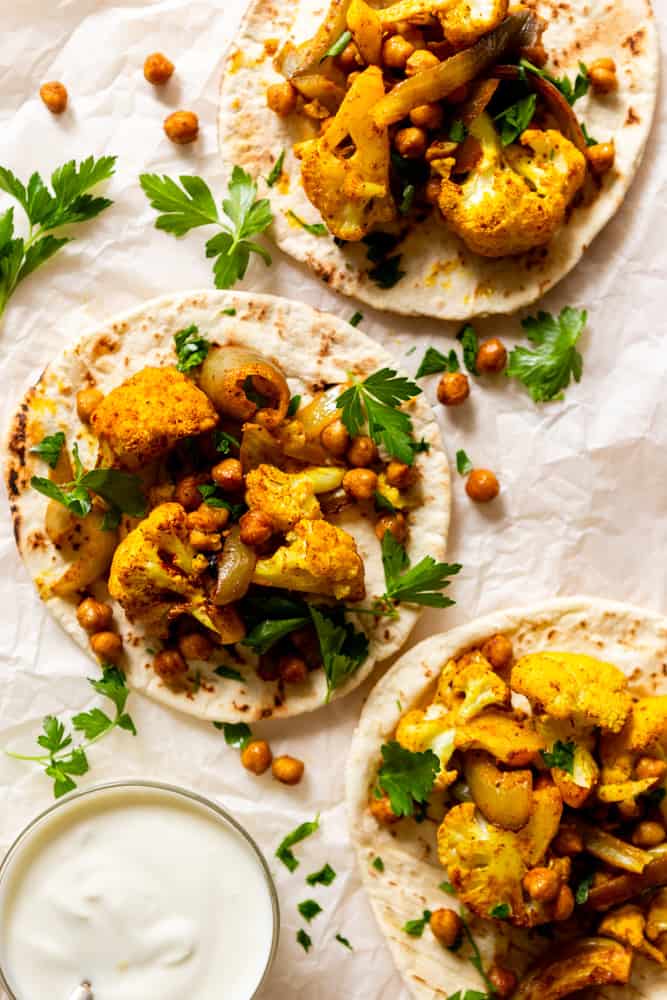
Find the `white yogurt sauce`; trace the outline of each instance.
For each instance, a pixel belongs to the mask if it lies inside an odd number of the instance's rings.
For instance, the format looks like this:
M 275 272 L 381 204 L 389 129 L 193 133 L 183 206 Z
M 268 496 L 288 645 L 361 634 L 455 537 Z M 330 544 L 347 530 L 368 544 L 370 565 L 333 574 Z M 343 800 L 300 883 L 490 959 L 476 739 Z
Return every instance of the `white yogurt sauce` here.
M 97 1000 L 249 1000 L 261 980 L 271 952 L 274 918 L 271 897 L 263 868 L 249 843 L 205 807 L 169 792 L 127 788 L 99 791 L 56 810 L 31 834 L 14 858 L 3 882 L 0 918 L 1 959 L 4 973 L 18 1000 L 67 1000 L 75 987 L 87 978 Z

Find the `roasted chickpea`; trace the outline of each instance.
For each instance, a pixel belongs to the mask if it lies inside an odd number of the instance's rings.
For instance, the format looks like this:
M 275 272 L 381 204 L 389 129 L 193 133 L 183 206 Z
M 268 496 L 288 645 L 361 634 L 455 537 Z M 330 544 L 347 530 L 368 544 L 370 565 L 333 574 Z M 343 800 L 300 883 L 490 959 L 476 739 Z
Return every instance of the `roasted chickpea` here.
M 377 487 L 377 477 L 376 473 L 368 469 L 352 469 L 345 474 L 342 485 L 346 493 L 357 500 L 369 500 L 373 497 Z
M 647 756 L 642 756 L 637 762 L 635 766 L 635 774 L 638 780 L 652 778 L 658 779 L 662 777 L 667 770 L 667 763 L 661 760 Z
M 494 337 L 484 341 L 480 345 L 476 357 L 476 366 L 480 373 L 499 373 L 505 368 L 507 360 L 507 350 L 503 344 L 499 339 Z
M 77 412 L 80 419 L 83 423 L 88 423 L 94 410 L 104 398 L 103 394 L 98 388 L 92 387 L 78 391 L 76 398 Z
M 559 855 L 569 857 L 582 853 L 584 849 L 584 845 L 582 836 L 574 827 L 566 826 L 561 826 L 557 835 L 553 842 L 554 849 Z
M 205 661 L 210 658 L 214 650 L 214 646 L 210 639 L 202 633 L 196 632 L 192 632 L 181 636 L 178 641 L 178 650 L 186 661 L 193 660 L 201 660 Z
M 423 156 L 426 150 L 427 142 L 427 137 L 426 133 L 423 129 L 412 126 L 398 131 L 394 137 L 394 145 L 400 156 L 409 159 L 417 159 Z
M 155 657 L 153 661 L 153 667 L 156 673 L 165 681 L 172 681 L 181 676 L 187 674 L 187 665 L 180 653 L 175 650 L 166 649 L 159 652 Z
M 256 669 L 257 674 L 264 682 L 272 682 L 277 681 L 280 675 L 278 661 L 275 656 L 270 654 L 261 654 L 259 663 Z
M 440 61 L 436 55 L 427 49 L 416 49 L 408 58 L 405 65 L 405 70 L 406 76 L 410 77 L 439 65 Z
M 333 455 L 340 458 L 345 455 L 350 444 L 350 435 L 342 421 L 337 419 L 324 428 L 320 435 L 320 441 L 323 447 Z
M 195 528 L 190 531 L 189 536 L 190 544 L 197 550 L 203 552 L 219 552 L 222 548 L 222 540 L 219 533 L 207 533 Z
M 61 82 L 55 81 L 51 81 L 43 84 L 40 89 L 40 96 L 43 102 L 50 112 L 57 115 L 61 114 L 66 110 L 68 102 L 68 93 L 66 88 Z
M 202 503 L 202 496 L 198 488 L 200 481 L 200 477 L 192 476 L 186 476 L 177 484 L 174 494 L 174 501 L 178 503 L 188 511 L 192 511 L 200 507 Z
M 91 597 L 87 597 L 78 606 L 76 614 L 78 621 L 82 628 L 91 633 L 107 631 L 112 622 L 113 614 L 112 608 L 107 604 L 98 601 Z
M 350 464 L 359 468 L 368 466 L 377 461 L 378 455 L 377 447 L 370 437 L 364 436 L 357 436 L 352 442 L 347 452 L 347 458 Z
M 280 678 L 287 684 L 299 684 L 304 682 L 308 676 L 308 667 L 304 660 L 299 657 L 287 654 L 279 658 L 279 670 Z
M 378 823 L 385 825 L 390 825 L 396 822 L 401 818 L 394 813 L 388 796 L 384 794 L 381 798 L 377 798 L 372 794 L 369 803 L 369 808 L 371 813 Z
M 429 923 L 432 933 L 441 944 L 448 948 L 453 948 L 460 936 L 462 929 L 462 922 L 458 913 L 452 909 L 443 907 L 432 912 Z
M 513 655 L 513 649 L 511 641 L 505 636 L 501 634 L 496 634 L 488 639 L 484 644 L 482 648 L 482 653 L 494 669 L 500 671 L 508 669 L 512 663 Z
M 575 902 L 573 894 L 568 885 L 562 885 L 556 898 L 553 917 L 555 921 L 563 921 L 569 919 L 574 910 Z
M 244 768 L 256 775 L 261 775 L 270 767 L 273 758 L 271 750 L 267 741 L 263 740 L 251 740 L 241 753 L 241 762 Z
M 483 469 L 473 469 L 469 475 L 466 484 L 466 491 L 468 495 L 473 501 L 481 503 L 489 502 L 496 498 L 500 490 L 500 486 L 496 476 L 491 470 Z
M 415 108 L 410 112 L 410 119 L 413 125 L 424 129 L 435 130 L 441 128 L 444 120 L 444 112 L 442 106 L 437 103 L 429 103 Z
M 406 489 L 411 486 L 415 478 L 415 472 L 413 467 L 396 460 L 391 460 L 388 464 L 385 471 L 386 479 L 389 485 L 401 490 Z
M 594 92 L 601 94 L 607 94 L 618 89 L 618 81 L 615 61 L 607 56 L 596 60 L 589 65 L 588 70 L 589 79 Z
M 400 511 L 393 514 L 388 513 L 381 516 L 376 523 L 375 528 L 375 534 L 381 542 L 388 530 L 398 542 L 404 542 L 407 537 L 408 530 L 405 516 Z
M 153 85 L 158 86 L 166 84 L 172 76 L 175 68 L 173 63 L 161 52 L 156 52 L 148 56 L 145 61 L 143 70 L 146 81 Z
M 470 385 L 468 377 L 463 372 L 446 372 L 441 378 L 437 388 L 437 397 L 439 402 L 445 406 L 457 406 L 462 404 L 468 397 L 470 393 Z
M 523 886 L 525 890 L 532 899 L 540 901 L 547 902 L 554 900 L 558 894 L 560 889 L 560 880 L 555 870 L 544 867 L 536 867 L 526 873 L 523 879 Z
M 256 547 L 261 545 L 268 541 L 271 536 L 273 531 L 271 521 L 266 515 L 259 511 L 248 511 L 239 519 L 240 538 L 243 543 L 252 547 Z
M 301 760 L 288 755 L 284 755 L 274 759 L 272 766 L 272 775 L 279 781 L 284 784 L 291 785 L 295 785 L 299 783 L 303 777 L 305 766 Z
M 400 34 L 395 34 L 385 40 L 382 49 L 382 62 L 387 68 L 401 70 L 405 68 L 407 61 L 414 51 L 414 46 Z
M 221 490 L 225 492 L 238 492 L 243 487 L 244 481 L 243 470 L 240 460 L 233 458 L 227 458 L 214 466 L 211 471 L 211 475 L 214 481 Z
M 424 197 L 427 202 L 433 205 L 437 204 L 441 193 L 442 185 L 442 178 L 435 176 L 429 178 L 424 190 Z
M 620 816 L 627 821 L 638 820 L 642 818 L 643 814 L 643 808 L 639 801 L 632 799 L 628 799 L 618 803 L 617 808 Z
M 494 964 L 488 972 L 488 977 L 494 989 L 494 996 L 501 1000 L 508 1000 L 516 990 L 518 983 L 518 979 L 514 972 Z
M 592 170 L 597 176 L 601 176 L 610 170 L 614 166 L 615 160 L 615 142 L 612 140 L 608 142 L 599 143 L 589 147 L 586 152 L 588 162 Z
M 289 81 L 270 85 L 267 91 L 267 104 L 270 110 L 282 117 L 289 115 L 295 110 L 297 102 L 298 92 Z
M 306 626 L 291 633 L 289 637 L 291 642 L 312 669 L 322 664 L 320 645 L 316 630 L 311 626 Z
M 116 633 L 109 631 L 100 631 L 93 634 L 90 639 L 90 646 L 97 657 L 104 661 L 114 662 L 121 656 L 123 645 L 121 637 Z
M 647 820 L 639 823 L 635 828 L 632 835 L 632 843 L 636 846 L 643 848 L 650 848 L 656 846 L 664 841 L 666 835 L 664 826 L 660 822 Z
M 363 63 L 358 48 L 354 42 L 350 42 L 343 51 L 337 58 L 338 63 L 343 72 L 348 73 L 360 67 Z
M 198 530 L 204 533 L 218 533 L 227 525 L 229 518 L 229 511 L 225 508 L 213 507 L 203 502 L 198 509 L 188 514 L 187 521 L 189 528 Z
M 197 139 L 199 131 L 199 123 L 197 115 L 193 112 L 185 110 L 175 111 L 165 119 L 163 127 L 166 135 L 173 143 L 181 145 L 192 143 Z

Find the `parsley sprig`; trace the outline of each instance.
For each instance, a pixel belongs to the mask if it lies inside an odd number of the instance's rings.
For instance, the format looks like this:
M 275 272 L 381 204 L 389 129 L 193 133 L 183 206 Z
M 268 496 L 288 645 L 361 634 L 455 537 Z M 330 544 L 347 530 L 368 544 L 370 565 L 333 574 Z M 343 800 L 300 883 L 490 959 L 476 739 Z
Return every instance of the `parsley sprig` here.
M 382 559 L 387 590 L 375 604 L 391 616 L 395 616 L 395 605 L 401 601 L 425 606 L 443 608 L 453 605 L 455 601 L 441 593 L 449 585 L 451 576 L 458 574 L 462 568 L 460 564 L 439 563 L 431 556 L 426 556 L 412 567 L 406 549 L 395 538 L 391 532 L 385 532 L 382 541 Z
M 501 124 L 500 132 L 501 142 L 503 146 L 511 145 L 528 127 L 534 115 L 537 102 L 537 95 L 533 93 L 511 105 L 496 115 L 495 120 Z
M 408 465 L 413 464 L 415 452 L 421 447 L 414 441 L 412 420 L 408 414 L 399 408 L 401 404 L 420 394 L 422 390 L 413 382 L 389 368 L 383 368 L 361 381 L 356 381 L 338 397 L 337 404 L 341 410 L 341 420 L 352 437 L 357 436 L 364 425 L 368 425 L 368 434 L 376 444 L 383 446 L 389 455 Z
M 573 84 L 568 76 L 564 74 L 562 78 L 557 78 L 546 70 L 537 67 L 523 58 L 519 64 L 525 78 L 526 71 L 532 73 L 552 83 L 563 95 L 571 106 L 588 93 L 590 86 L 590 80 L 587 66 L 580 61 L 577 75 Z
M 519 346 L 511 351 L 506 372 L 507 376 L 517 378 L 525 385 L 534 401 L 538 403 L 561 399 L 572 378 L 578 383 L 583 373 L 583 358 L 576 346 L 587 324 L 587 311 L 565 306 L 557 318 L 541 310 L 536 317 L 528 317 L 521 322 L 535 349 Z
M 415 811 L 415 803 L 426 803 L 432 791 L 435 779 L 440 770 L 440 761 L 436 754 L 430 749 L 423 752 L 415 752 L 407 750 L 396 741 L 391 741 L 381 747 L 383 762 L 378 772 L 375 796 L 380 799 L 383 793 L 388 794 L 392 810 L 396 816 L 412 816 Z
M 74 716 L 71 721 L 72 729 L 83 734 L 84 741 L 73 746 L 73 736 L 60 719 L 50 714 L 43 719 L 43 731 L 37 738 L 38 745 L 47 752 L 36 755 L 25 755 L 10 751 L 4 752 L 14 759 L 37 763 L 43 768 L 46 775 L 53 780 L 54 797 L 58 798 L 78 787 L 74 778 L 85 774 L 91 769 L 86 751 L 95 743 L 118 727 L 136 736 L 136 729 L 131 716 L 124 711 L 129 693 L 123 674 L 116 666 L 103 665 L 101 679 L 88 678 L 89 682 L 97 693 L 110 700 L 115 707 L 115 714 L 113 718 L 97 707 Z
M 327 685 L 326 703 L 330 700 L 334 690 L 341 686 L 357 671 L 367 658 L 369 646 L 368 639 L 365 634 L 354 629 L 352 624 L 339 617 L 335 618 L 324 614 L 314 606 L 310 606 L 310 615 L 317 633 Z
M 288 869 L 292 874 L 296 869 L 300 863 L 291 849 L 297 844 L 316 833 L 319 828 L 319 813 L 314 820 L 302 823 L 284 838 L 276 850 L 275 855 Z
M 259 255 L 268 267 L 271 263 L 271 257 L 266 248 L 250 238 L 267 230 L 273 218 L 269 201 L 265 199 L 257 199 L 257 185 L 250 175 L 239 166 L 234 166 L 228 189 L 228 197 L 222 201 L 223 214 L 220 215 L 211 191 L 205 181 L 198 176 L 180 175 L 178 183 L 166 175 L 144 174 L 140 175 L 140 183 L 153 208 L 160 213 L 155 227 L 178 237 L 183 236 L 192 229 L 207 225 L 217 225 L 222 231 L 206 242 L 206 257 L 214 259 L 213 268 L 216 288 L 228 289 L 245 276 L 252 252 Z
M 14 223 L 14 208 L 10 207 L 0 217 L 0 317 L 17 285 L 69 243 L 73 237 L 55 235 L 55 231 L 66 225 L 76 224 L 93 219 L 112 204 L 112 200 L 91 195 L 89 190 L 113 175 L 116 158 L 111 156 L 95 159 L 91 156 L 78 164 L 73 159 L 55 170 L 51 176 L 51 191 L 37 172 L 33 173 L 26 185 L 6 167 L 0 167 L 0 189 L 17 201 L 27 217 L 29 229 L 26 239 L 15 234 Z

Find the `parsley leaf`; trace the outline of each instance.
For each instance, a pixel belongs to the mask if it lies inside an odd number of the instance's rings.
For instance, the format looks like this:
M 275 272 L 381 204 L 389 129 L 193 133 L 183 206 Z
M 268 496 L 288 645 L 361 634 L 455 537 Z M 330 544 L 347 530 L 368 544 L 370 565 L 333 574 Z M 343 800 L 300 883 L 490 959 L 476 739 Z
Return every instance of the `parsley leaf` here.
M 242 683 L 244 679 L 239 671 L 224 665 L 221 665 L 215 668 L 214 673 L 222 678 L 234 680 Z
M 490 916 L 495 919 L 507 919 L 511 914 L 511 906 L 507 903 L 499 903 L 492 908 L 489 912 Z
M 587 146 L 590 147 L 598 145 L 598 140 L 589 134 L 585 123 L 581 120 L 580 125 Z
M 587 322 L 587 311 L 565 307 L 557 318 L 541 310 L 537 316 L 524 319 L 522 325 L 536 349 L 518 346 L 511 351 L 506 373 L 508 377 L 516 377 L 525 385 L 534 401 L 539 403 L 563 398 L 564 391 L 569 385 L 572 378 L 579 383 L 583 369 L 583 359 L 576 346 Z
M 369 646 L 368 637 L 362 632 L 357 632 L 351 624 L 344 621 L 336 621 L 334 617 L 323 613 L 311 605 L 310 614 L 318 636 L 327 686 L 326 702 L 330 700 L 333 691 L 345 683 L 353 673 L 357 671 L 367 658 Z
M 252 739 L 252 733 L 249 726 L 245 723 L 223 723 L 222 726 L 226 744 L 243 750 Z
M 404 402 L 420 394 L 422 390 L 413 382 L 389 368 L 384 368 L 368 376 L 363 382 L 356 382 L 339 396 L 336 402 L 341 410 L 341 420 L 352 437 L 357 436 L 366 421 L 369 435 L 376 444 L 382 445 L 391 456 L 408 465 L 413 464 L 416 445 L 413 439 L 413 427 L 411 417 L 398 407 Z
M 310 923 L 318 914 L 322 912 L 322 907 L 314 900 L 310 899 L 302 902 L 297 905 L 298 911 L 305 920 Z
M 425 606 L 445 608 L 454 604 L 453 600 L 445 596 L 442 592 L 450 583 L 449 577 L 459 574 L 461 564 L 438 563 L 432 556 L 426 556 L 412 567 L 406 549 L 394 537 L 391 532 L 385 532 L 382 541 L 382 559 L 387 589 L 379 603 L 391 609 L 396 602 L 404 601 Z
M 503 146 L 511 145 L 528 127 L 535 112 L 537 101 L 537 95 L 533 93 L 511 105 L 495 117 L 495 121 L 501 122 L 501 141 Z
M 378 797 L 378 789 L 389 796 L 392 810 L 399 817 L 413 815 L 415 802 L 426 803 L 432 791 L 435 779 L 440 770 L 440 761 L 436 754 L 430 749 L 424 752 L 412 752 L 404 748 L 395 740 L 381 746 L 383 762 L 378 772 L 376 795 Z
M 454 887 L 451 883 L 447 881 L 443 881 L 439 886 L 442 891 L 452 896 L 456 896 L 456 891 Z
M 465 476 L 471 472 L 473 465 L 465 450 L 461 449 L 456 452 L 456 460 L 457 470 L 460 475 Z
M 563 95 L 571 106 L 579 99 L 587 94 L 590 86 L 590 80 L 587 66 L 583 62 L 579 62 L 579 69 L 573 85 L 567 74 L 560 78 L 555 77 L 546 70 L 538 68 L 523 58 L 520 62 L 520 68 L 525 76 L 526 70 L 552 83 Z
M 299 862 L 292 852 L 291 848 L 312 835 L 319 829 L 319 813 L 313 821 L 308 821 L 301 824 L 298 827 L 285 837 L 276 850 L 275 855 L 288 869 L 290 872 L 294 872 L 298 866 Z
M 425 909 L 421 918 L 411 920 L 407 921 L 403 927 L 404 932 L 413 937 L 422 937 L 425 926 L 429 923 L 431 916 L 431 911 Z
M 393 287 L 404 277 L 407 272 L 401 270 L 400 266 L 402 255 L 398 254 L 391 257 L 387 257 L 377 263 L 375 267 L 368 272 L 369 278 L 383 290 L 387 290 Z
M 426 351 L 421 361 L 415 377 L 418 378 L 445 371 L 450 372 L 457 372 L 460 368 L 458 358 L 455 351 L 451 349 L 447 357 L 435 348 L 429 347 Z
M 375 491 L 374 500 L 376 509 L 388 511 L 390 513 L 396 513 L 397 509 L 389 499 L 385 495 L 378 491 Z
M 306 881 L 309 885 L 313 886 L 319 884 L 326 886 L 330 886 L 336 877 L 336 873 L 331 866 L 327 863 L 318 871 L 307 876 Z
M 578 885 L 575 892 L 575 900 L 578 905 L 582 905 L 587 902 L 594 879 L 594 875 L 590 874 L 581 880 Z
M 558 768 L 572 775 L 574 772 L 574 760 L 576 749 L 576 745 L 574 741 L 564 742 L 558 739 L 552 746 L 551 751 L 541 751 L 542 757 L 546 766 L 550 768 Z
M 65 443 L 65 436 L 64 432 L 60 431 L 52 435 L 45 436 L 39 444 L 30 449 L 31 453 L 40 455 L 51 468 L 55 469 L 63 447 Z
M 336 940 L 349 950 L 354 950 L 348 939 L 338 933 L 335 936 L 335 940 Z
M 312 940 L 305 930 L 302 927 L 297 933 L 296 937 L 297 941 L 304 949 L 307 953 L 309 951 L 312 945 Z
M 329 229 L 322 223 L 307 223 L 293 212 L 292 210 L 288 210 L 286 214 L 293 221 L 312 235 L 319 236 L 323 236 L 328 235 Z
M 416 192 L 416 188 L 414 184 L 408 184 L 404 187 L 399 207 L 399 211 L 401 215 L 407 215 L 411 210 L 414 200 Z
M 465 139 L 468 133 L 465 125 L 462 120 L 456 119 L 451 124 L 449 134 L 450 141 L 458 143 L 462 143 Z
M 454 994 L 449 995 L 448 1000 L 492 1000 L 496 995 L 495 991 L 491 994 L 482 992 L 475 990 L 466 990 L 464 994 L 460 989 Z
M 283 149 L 274 164 L 269 174 L 266 178 L 266 182 L 269 187 L 273 187 L 280 177 L 283 171 L 283 169 L 286 151 Z
M 217 225 L 222 231 L 206 243 L 206 257 L 214 260 L 213 268 L 216 288 L 230 288 L 245 275 L 252 252 L 258 254 L 268 266 L 272 258 L 266 249 L 248 238 L 266 231 L 273 218 L 268 199 L 257 200 L 257 184 L 240 166 L 235 166 L 228 187 L 228 197 L 222 202 L 223 216 L 219 215 L 213 196 L 207 184 L 200 177 L 184 175 L 179 176 L 180 186 L 171 178 L 154 174 L 140 174 L 140 183 L 153 208 L 160 213 L 155 227 L 180 238 L 192 229 L 206 225 Z
M 228 510 L 232 521 L 237 521 L 247 509 L 245 502 L 235 504 L 217 495 L 219 487 L 215 484 L 212 483 L 208 484 L 202 484 L 197 487 L 202 497 L 204 503 L 215 508 L 223 508 Z
M 373 868 L 382 874 L 385 870 L 385 866 L 383 860 L 380 856 L 376 856 L 372 863 Z
M 240 449 L 240 441 L 234 436 L 224 431 L 216 431 L 214 434 L 214 440 L 216 451 L 224 455 L 228 455 L 232 448 Z
M 360 311 L 356 311 L 348 321 L 351 326 L 356 327 L 361 323 L 364 317 Z
M 174 336 L 175 347 L 177 356 L 177 370 L 183 373 L 201 365 L 207 356 L 210 346 L 208 339 L 203 335 L 199 335 L 199 328 L 194 324 L 177 332 Z
M 473 951 L 473 955 L 468 959 L 486 984 L 489 994 L 488 998 L 483 994 L 479 994 L 483 1000 L 489 1000 L 496 996 L 496 991 L 484 969 L 481 954 L 468 925 L 467 921 L 462 914 L 460 916 L 464 933 Z M 473 996 L 477 995 L 473 990 Z
M 323 62 L 327 58 L 336 57 L 342 53 L 352 39 L 352 34 L 349 30 L 345 30 L 321 58 L 319 62 Z
M 462 343 L 464 364 L 469 373 L 473 375 L 479 375 L 476 365 L 476 359 L 478 351 L 478 340 L 476 332 L 474 328 L 471 324 L 466 324 L 457 335 L 457 339 Z
M 242 641 L 242 644 L 252 649 L 259 655 L 266 653 L 281 639 L 310 622 L 308 617 L 291 618 L 274 620 L 266 620 L 256 625 L 246 636 Z
M 288 405 L 286 416 L 292 417 L 298 412 L 301 402 L 302 396 L 297 394 L 297 395 L 292 396 Z

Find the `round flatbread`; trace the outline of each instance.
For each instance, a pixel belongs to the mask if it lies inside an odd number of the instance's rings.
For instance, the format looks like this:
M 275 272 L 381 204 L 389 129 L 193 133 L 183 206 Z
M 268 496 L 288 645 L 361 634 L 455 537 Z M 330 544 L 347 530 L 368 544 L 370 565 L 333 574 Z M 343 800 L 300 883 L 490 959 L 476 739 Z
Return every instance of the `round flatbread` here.
M 50 610 L 79 645 L 88 650 L 88 636 L 76 621 L 76 603 L 49 595 L 49 583 L 59 578 L 67 564 L 43 532 L 47 499 L 30 487 L 31 475 L 45 475 L 45 463 L 29 451 L 46 436 L 63 430 L 69 448 L 77 441 L 85 468 L 94 467 L 99 442 L 76 415 L 76 394 L 81 387 L 96 386 L 105 394 L 145 366 L 175 365 L 174 333 L 194 323 L 212 344 L 242 346 L 258 352 L 282 368 L 293 395 L 301 394 L 304 402 L 324 385 L 344 383 L 350 371 L 363 377 L 383 367 L 396 367 L 389 353 L 344 321 L 304 305 L 270 296 L 231 292 L 204 291 L 158 298 L 87 333 L 50 364 L 19 406 L 10 431 L 6 476 L 17 544 L 28 570 Z M 114 619 L 124 641 L 123 665 L 130 686 L 170 706 L 207 720 L 248 722 L 272 717 L 283 718 L 315 709 L 325 702 L 326 684 L 323 670 L 312 671 L 306 682 L 282 690 L 276 683 L 260 680 L 255 671 L 256 660 L 248 649 L 239 645 L 232 656 L 223 652 L 202 669 L 202 683 L 185 693 L 167 688 L 151 667 L 155 642 L 116 605 Z M 431 449 L 416 456 L 423 505 L 409 514 L 408 553 L 413 562 L 427 555 L 444 558 L 450 513 L 450 482 L 448 465 L 433 412 L 421 395 L 410 409 L 417 441 L 423 437 Z M 357 628 L 367 632 L 370 642 L 369 656 L 361 668 L 332 697 L 339 698 L 359 685 L 377 662 L 399 651 L 419 617 L 418 607 L 402 605 L 395 619 L 359 615 L 349 616 Z M 368 599 L 384 594 L 385 586 L 379 546 L 371 521 L 348 509 L 335 520 L 354 536 L 364 562 Z M 212 668 L 225 663 L 242 675 L 242 681 L 215 675 Z M 108 601 L 106 585 L 99 584 L 97 596 Z
M 350 829 L 364 884 L 378 922 L 408 988 L 417 1000 L 442 1000 L 458 990 L 485 990 L 482 980 L 469 961 L 442 947 L 429 931 L 419 938 L 409 936 L 402 928 L 406 921 L 421 917 L 423 910 L 455 905 L 441 887 L 448 875 L 437 859 L 435 822 L 406 819 L 391 827 L 380 827 L 367 809 L 381 759 L 380 746 L 391 739 L 402 714 L 427 700 L 445 663 L 500 632 L 512 641 L 516 658 L 547 648 L 586 654 L 616 665 L 631 679 L 633 694 L 667 694 L 667 617 L 623 604 L 594 598 L 578 597 L 553 600 L 533 607 L 497 612 L 422 642 L 401 657 L 373 689 L 365 705 L 348 758 L 346 781 Z M 493 922 L 476 920 L 470 924 L 487 968 L 497 950 L 510 950 L 510 968 L 523 969 L 545 948 L 545 939 L 506 927 L 501 938 Z M 614 995 L 650 1000 L 667 989 L 667 972 L 639 956 L 634 961 L 631 987 L 614 987 Z M 592 990 L 585 995 L 600 1000 L 609 993 Z M 379 872 L 372 863 L 381 856 L 385 871 Z
M 310 223 L 320 221 L 317 211 L 308 201 L 300 181 L 300 165 L 291 148 L 298 137 L 290 118 L 280 118 L 266 106 L 266 87 L 282 79 L 272 65 L 272 53 L 290 37 L 297 43 L 313 36 L 329 5 L 323 0 L 291 0 L 281 5 L 272 0 L 253 0 L 227 58 L 222 85 L 219 125 L 220 151 L 228 173 L 236 163 L 258 178 L 266 178 L 281 150 L 285 150 L 284 175 L 272 188 L 260 180 L 261 191 L 270 199 L 274 214 L 272 235 L 283 251 L 306 264 L 331 287 L 380 309 L 459 321 L 473 316 L 511 312 L 538 299 L 575 266 L 586 249 L 621 205 L 638 168 L 649 135 L 656 102 L 659 71 L 658 40 L 650 0 L 593 0 L 588 4 L 560 3 L 555 0 L 529 0 L 525 3 L 549 23 L 543 39 L 555 73 L 576 77 L 578 65 L 605 56 L 615 59 L 620 89 L 606 98 L 591 93 L 576 103 L 576 112 L 591 134 L 601 142 L 613 139 L 616 145 L 615 168 L 603 178 L 598 192 L 572 211 L 568 221 L 548 246 L 517 257 L 490 259 L 472 254 L 445 225 L 431 218 L 412 226 L 396 249 L 405 275 L 392 289 L 382 289 L 367 276 L 373 264 L 368 262 L 364 244 L 338 246 L 331 237 L 313 235 L 297 224 L 290 211 Z

